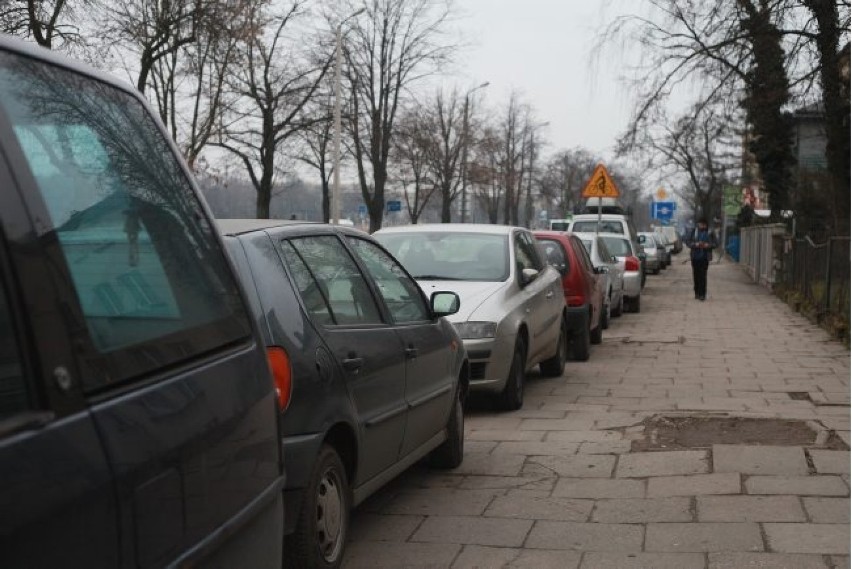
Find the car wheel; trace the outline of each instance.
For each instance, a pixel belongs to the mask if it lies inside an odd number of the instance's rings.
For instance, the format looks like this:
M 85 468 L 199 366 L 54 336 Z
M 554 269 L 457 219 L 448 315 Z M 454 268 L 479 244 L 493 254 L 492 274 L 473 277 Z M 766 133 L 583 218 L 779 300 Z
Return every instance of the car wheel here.
M 330 445 L 322 445 L 307 489 L 294 533 L 285 539 L 285 566 L 309 569 L 332 569 L 340 566 L 349 531 L 349 513 L 351 505 L 351 496 L 344 467 L 338 453 Z
M 623 292 L 619 299 L 619 302 L 616 308 L 612 309 L 611 316 L 615 317 L 619 317 L 623 314 L 624 310 L 624 297 Z
M 611 296 L 605 305 L 601 315 L 600 327 L 603 331 L 609 328 L 611 311 Z
M 657 275 L 661 274 L 660 273 L 660 268 L 658 267 L 652 271 L 652 274 Z
M 639 313 L 641 309 L 641 295 L 637 295 L 631 302 L 631 308 L 632 312 L 637 313 Z
M 455 400 L 446 427 L 447 439 L 431 453 L 429 459 L 431 466 L 444 469 L 450 469 L 458 467 L 463 462 L 464 448 L 464 400 L 461 383 L 457 389 Z
M 526 347 L 523 339 L 519 337 L 516 341 L 514 353 L 507 380 L 503 390 L 499 396 L 498 404 L 501 409 L 506 410 L 516 410 L 521 408 L 523 404 L 525 371 L 526 365 Z
M 601 343 L 601 337 L 600 324 L 592 331 L 590 331 L 588 321 L 584 319 L 584 325 L 581 332 L 571 340 L 571 356 L 574 361 L 587 361 L 590 357 L 590 343 Z M 598 341 L 594 342 L 594 336 L 597 332 Z
M 567 356 L 567 323 L 563 315 L 560 332 L 557 343 L 557 351 L 554 356 L 540 363 L 540 368 L 542 375 L 549 377 L 557 377 L 563 374 Z

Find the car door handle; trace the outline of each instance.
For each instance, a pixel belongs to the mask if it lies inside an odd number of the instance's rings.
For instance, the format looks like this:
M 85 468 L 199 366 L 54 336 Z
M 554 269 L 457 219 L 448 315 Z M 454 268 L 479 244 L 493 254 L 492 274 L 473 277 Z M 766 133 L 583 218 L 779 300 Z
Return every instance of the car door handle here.
M 549 299 L 553 298 L 554 294 L 555 293 L 551 290 L 549 290 L 545 295 L 547 299 Z
M 343 366 L 346 370 L 351 371 L 359 371 L 363 364 L 363 358 L 357 357 L 350 357 L 343 360 Z
M 409 346 L 409 347 L 405 349 L 405 354 L 406 358 L 410 359 L 414 359 L 418 357 L 418 349 L 412 346 Z

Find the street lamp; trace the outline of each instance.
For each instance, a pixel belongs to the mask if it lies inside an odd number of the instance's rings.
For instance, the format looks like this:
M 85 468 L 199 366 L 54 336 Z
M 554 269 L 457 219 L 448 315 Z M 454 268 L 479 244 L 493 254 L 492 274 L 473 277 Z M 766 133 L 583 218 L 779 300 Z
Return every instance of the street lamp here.
M 462 194 L 461 215 L 461 222 L 465 224 L 467 216 L 467 159 L 468 137 L 468 119 L 469 99 L 471 94 L 478 90 L 489 86 L 490 82 L 485 82 L 467 91 L 465 98 L 463 111 L 462 140 L 462 163 L 461 167 L 462 185 L 461 196 Z
M 340 181 L 341 127 L 341 62 L 342 40 L 342 26 L 349 20 L 364 12 L 367 8 L 361 8 L 340 21 L 337 27 L 336 34 L 335 61 L 335 88 L 334 121 L 333 188 L 331 210 L 332 224 L 339 225 L 340 213 Z

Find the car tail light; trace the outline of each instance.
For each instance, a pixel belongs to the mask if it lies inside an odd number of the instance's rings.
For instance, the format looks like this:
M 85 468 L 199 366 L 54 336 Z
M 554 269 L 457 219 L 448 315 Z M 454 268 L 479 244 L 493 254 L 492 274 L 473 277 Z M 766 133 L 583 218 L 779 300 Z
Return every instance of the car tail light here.
M 292 389 L 292 374 L 290 362 L 288 354 L 283 348 L 276 346 L 267 347 L 267 354 L 269 366 L 272 372 L 278 400 L 279 410 L 284 411 L 288 406 L 290 401 Z
M 633 256 L 627 256 L 625 259 L 625 271 L 640 271 L 640 263 L 639 259 Z
M 565 292 L 565 298 L 567 306 L 572 307 L 584 306 L 586 300 L 583 288 L 583 284 L 578 271 L 574 271 L 573 275 L 571 275 L 563 279 L 563 288 Z

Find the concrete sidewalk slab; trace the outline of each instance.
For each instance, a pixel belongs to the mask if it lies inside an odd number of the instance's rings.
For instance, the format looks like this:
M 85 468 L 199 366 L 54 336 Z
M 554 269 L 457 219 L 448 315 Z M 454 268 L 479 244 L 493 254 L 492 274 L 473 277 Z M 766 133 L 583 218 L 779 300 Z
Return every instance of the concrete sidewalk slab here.
M 736 472 L 744 474 L 787 475 L 808 475 L 808 466 L 803 449 L 799 447 L 765 446 L 751 445 L 727 445 L 719 444 L 713 446 L 713 472 Z

